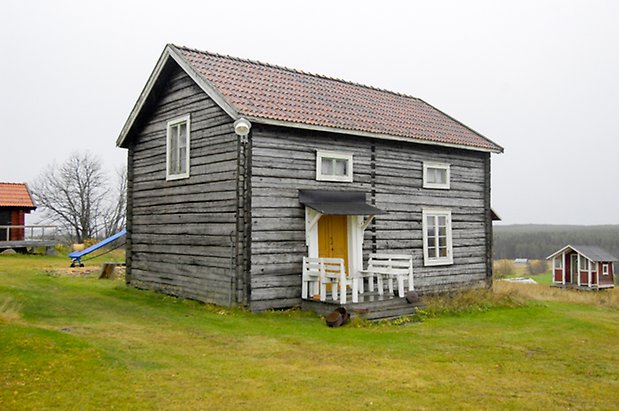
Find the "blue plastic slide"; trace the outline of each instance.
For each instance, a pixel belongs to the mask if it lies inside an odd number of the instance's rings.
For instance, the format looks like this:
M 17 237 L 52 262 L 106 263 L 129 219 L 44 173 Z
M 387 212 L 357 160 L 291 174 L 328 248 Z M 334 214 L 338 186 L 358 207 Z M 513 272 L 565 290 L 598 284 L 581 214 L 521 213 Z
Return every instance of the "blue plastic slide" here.
M 111 243 L 121 237 L 126 235 L 126 229 L 123 230 L 87 248 L 82 251 L 76 251 L 67 255 L 72 260 L 71 267 L 73 267 L 77 264 L 81 267 L 83 267 L 81 260 L 82 257 L 107 245 Z

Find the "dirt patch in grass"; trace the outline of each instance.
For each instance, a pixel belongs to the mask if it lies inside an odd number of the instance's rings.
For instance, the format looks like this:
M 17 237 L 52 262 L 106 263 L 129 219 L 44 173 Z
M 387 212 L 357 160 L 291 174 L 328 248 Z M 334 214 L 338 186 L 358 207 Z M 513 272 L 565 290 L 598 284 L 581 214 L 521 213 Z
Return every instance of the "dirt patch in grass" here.
M 43 271 L 48 275 L 54 277 L 83 277 L 92 276 L 100 271 L 100 268 L 96 267 L 76 267 L 72 268 L 66 267 L 68 268 L 48 268 Z
M 10 297 L 2 297 L 0 300 L 0 321 L 9 322 L 16 321 L 20 319 L 20 304 L 16 302 Z
M 101 266 L 91 266 L 87 267 L 68 267 L 62 268 L 56 267 L 52 267 L 44 269 L 44 272 L 48 275 L 54 277 L 99 277 L 101 273 Z M 124 279 L 126 270 L 125 266 L 119 266 L 114 269 L 113 278 L 116 279 Z

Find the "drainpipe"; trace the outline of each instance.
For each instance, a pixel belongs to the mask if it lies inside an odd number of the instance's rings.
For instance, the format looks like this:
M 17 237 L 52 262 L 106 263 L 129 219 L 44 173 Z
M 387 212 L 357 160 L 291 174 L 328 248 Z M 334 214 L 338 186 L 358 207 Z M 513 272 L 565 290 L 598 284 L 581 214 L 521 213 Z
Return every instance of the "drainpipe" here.
M 251 123 L 246 119 L 242 117 L 234 121 L 234 128 L 235 132 L 239 137 L 237 167 L 237 200 L 240 204 L 242 200 L 243 224 L 242 232 L 244 245 L 241 268 L 237 266 L 237 275 L 240 274 L 238 270 L 244 271 L 243 276 L 245 282 L 244 299 L 245 305 L 249 305 L 251 288 L 249 283 L 250 279 L 249 266 L 250 268 L 249 258 L 250 254 L 248 248 L 250 247 L 249 240 L 250 230 L 248 230 L 251 217 L 250 202 L 249 195 L 250 197 L 249 168 L 251 163 L 249 157 L 250 145 L 248 144 L 251 127 Z M 239 193 L 240 169 L 242 163 L 243 177 L 242 193 Z M 241 216 L 239 212 L 237 215 L 237 224 Z M 239 230 L 237 225 L 237 236 Z
M 228 300 L 228 307 L 232 307 L 232 297 L 234 293 L 235 295 L 236 289 L 236 273 L 234 269 L 235 254 L 235 231 L 230 231 L 230 255 L 229 268 L 230 286 Z M 236 303 L 236 296 L 235 301 Z
M 251 300 L 251 245 L 252 223 L 252 209 L 251 204 L 252 194 L 251 190 L 252 160 L 252 131 L 250 131 L 248 135 L 244 158 L 245 162 L 244 193 L 244 209 L 245 213 L 244 236 L 245 241 L 244 246 L 244 258 L 245 264 L 244 268 L 245 272 L 245 290 L 248 307 Z

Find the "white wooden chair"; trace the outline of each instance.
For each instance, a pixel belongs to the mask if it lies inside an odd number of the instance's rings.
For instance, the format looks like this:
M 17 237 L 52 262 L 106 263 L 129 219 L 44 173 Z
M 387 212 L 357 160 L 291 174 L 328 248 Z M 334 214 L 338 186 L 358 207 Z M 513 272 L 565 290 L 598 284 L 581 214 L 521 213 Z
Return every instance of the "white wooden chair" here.
M 376 280 L 378 288 L 379 295 L 383 295 L 384 291 L 384 285 L 383 280 L 387 280 L 389 293 L 393 294 L 393 280 L 397 280 L 398 292 L 399 297 L 405 297 L 405 282 L 407 282 L 409 291 L 414 290 L 412 255 L 394 254 L 385 254 L 371 253 L 368 262 L 368 266 L 366 270 L 362 270 L 359 274 L 359 280 L 363 282 L 363 278 L 368 278 L 368 283 L 369 291 L 374 291 L 374 280 Z
M 338 287 L 339 289 L 339 299 L 341 304 L 345 304 L 347 295 L 346 294 L 347 279 L 345 269 L 344 260 L 340 258 L 321 258 L 322 262 L 323 262 L 324 272 L 321 282 L 321 296 L 326 295 L 326 285 L 331 283 L 333 301 L 338 300 Z
M 303 257 L 302 280 L 302 298 L 305 299 L 312 298 L 319 293 L 321 280 L 323 269 L 323 265 L 319 258 L 315 258 Z
M 317 258 L 303 257 L 302 290 L 302 298 L 306 299 L 310 298 L 319 293 L 319 297 L 321 301 L 325 301 L 327 284 L 331 284 L 332 297 L 334 301 L 339 300 L 341 304 L 345 304 L 347 297 L 347 286 L 351 285 L 353 289 L 353 302 L 356 302 L 357 298 L 355 294 L 356 286 L 355 288 L 356 281 L 347 278 L 345 270 L 344 260 L 340 258 Z

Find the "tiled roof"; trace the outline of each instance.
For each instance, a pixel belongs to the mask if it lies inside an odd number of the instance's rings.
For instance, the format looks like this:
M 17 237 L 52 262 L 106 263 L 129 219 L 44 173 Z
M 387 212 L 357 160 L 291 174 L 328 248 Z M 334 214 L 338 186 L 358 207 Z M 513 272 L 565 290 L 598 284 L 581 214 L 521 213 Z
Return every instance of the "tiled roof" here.
M 11 207 L 36 208 L 26 184 L 24 183 L 4 183 L 0 182 L 0 207 Z
M 356 133 L 397 137 L 414 141 L 471 148 L 502 153 L 502 148 L 483 136 L 418 98 L 340 80 L 281 67 L 182 47 L 170 46 L 177 51 L 181 57 L 237 111 L 239 115 L 259 119 L 264 119 Z

